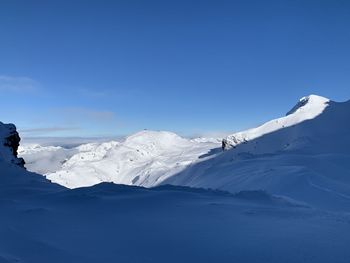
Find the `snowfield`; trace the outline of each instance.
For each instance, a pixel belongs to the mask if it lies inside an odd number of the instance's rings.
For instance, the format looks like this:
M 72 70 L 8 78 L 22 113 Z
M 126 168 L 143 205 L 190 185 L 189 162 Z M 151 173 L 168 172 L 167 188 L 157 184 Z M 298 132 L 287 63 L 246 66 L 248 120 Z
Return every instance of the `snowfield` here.
M 39 184 L 33 189 L 35 184 L 28 182 L 15 190 L 4 192 L 4 185 L 0 194 L 0 206 L 2 213 L 0 220 L 0 262 L 52 263 L 141 262 L 189 262 L 245 262 L 256 263 L 260 262 L 279 263 L 313 262 L 322 263 L 347 263 L 350 256 L 348 245 L 350 241 L 350 215 L 316 210 L 287 199 L 271 196 L 262 192 L 245 192 L 234 195 L 218 192 L 192 189 L 188 188 L 164 187 L 149 189 L 104 183 L 92 187 L 69 190 L 56 189 L 46 190 L 47 186 Z
M 27 172 L 17 165 L 0 162 L 1 171 L 5 173 L 0 178 L 0 208 L 2 213 L 0 219 L 0 262 L 54 263 L 139 262 L 253 262 L 268 262 L 272 263 L 287 262 L 347 263 L 350 256 L 348 245 L 350 241 L 350 217 L 348 213 L 326 211 L 312 208 L 307 205 L 285 197 L 273 196 L 261 191 L 245 191 L 234 194 L 218 191 L 169 186 L 163 186 L 151 189 L 105 183 L 89 187 L 70 190 L 49 182 L 42 176 Z

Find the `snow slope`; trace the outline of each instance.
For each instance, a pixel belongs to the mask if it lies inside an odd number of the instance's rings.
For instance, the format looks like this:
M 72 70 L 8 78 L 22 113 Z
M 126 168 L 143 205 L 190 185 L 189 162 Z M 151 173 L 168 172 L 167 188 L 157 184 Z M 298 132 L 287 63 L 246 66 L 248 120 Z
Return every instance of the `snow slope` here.
M 302 262 L 315 263 L 347 263 L 350 257 L 349 242 L 350 218 L 348 214 L 331 213 L 313 209 L 280 197 L 271 196 L 263 192 L 244 192 L 234 195 L 221 192 L 168 186 L 152 189 L 116 185 L 105 183 L 91 187 L 45 193 L 33 191 L 26 195 L 23 191 L 4 194 L 0 183 L 0 262 L 52 263 L 139 262 L 151 263 L 166 262 L 172 263 L 185 262 L 241 262 L 298 263 Z M 22 190 L 28 184 L 21 184 Z
M 39 146 L 32 146 L 28 145 L 20 149 L 20 155 L 26 159 L 27 163 L 26 167 L 30 170 L 43 173 L 50 180 L 70 188 L 89 186 L 103 182 L 112 182 L 120 184 L 151 186 L 159 184 L 166 179 L 184 169 L 189 165 L 200 160 L 204 160 L 209 151 L 214 148 L 219 146 L 218 142 L 214 143 L 201 140 L 191 140 L 183 138 L 171 132 L 157 131 L 142 131 L 126 138 L 124 141 L 120 142 L 110 141 L 112 142 L 84 144 L 78 147 L 71 149 L 65 149 L 61 147 Z

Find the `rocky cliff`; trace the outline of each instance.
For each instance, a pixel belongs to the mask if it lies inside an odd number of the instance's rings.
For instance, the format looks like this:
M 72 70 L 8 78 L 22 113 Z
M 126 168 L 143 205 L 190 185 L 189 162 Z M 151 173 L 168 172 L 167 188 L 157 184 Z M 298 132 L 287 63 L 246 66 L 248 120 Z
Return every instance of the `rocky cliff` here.
M 18 133 L 14 124 L 5 124 L 1 122 L 0 123 L 0 161 L 8 162 L 24 167 L 25 162 L 24 162 L 23 158 L 18 158 L 18 153 L 17 152 L 20 140 L 20 137 Z

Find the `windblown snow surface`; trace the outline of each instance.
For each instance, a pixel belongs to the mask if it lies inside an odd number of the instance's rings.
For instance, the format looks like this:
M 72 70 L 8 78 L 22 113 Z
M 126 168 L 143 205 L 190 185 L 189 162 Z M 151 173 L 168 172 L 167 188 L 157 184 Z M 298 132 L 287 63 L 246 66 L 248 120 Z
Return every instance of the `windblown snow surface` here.
M 0 206 L 1 210 L 0 225 L 0 262 L 54 263 L 123 262 L 274 262 L 342 262 L 347 263 L 350 256 L 348 245 L 350 241 L 350 218 L 348 214 L 334 213 L 313 209 L 286 198 L 272 196 L 266 193 L 257 191 L 232 194 L 222 192 L 170 186 L 164 186 L 149 189 L 105 183 L 90 187 L 71 190 L 39 180 L 45 178 L 17 170 L 22 168 L 12 168 L 5 171 L 12 180 L 1 176 Z
M 47 159 L 59 152 L 60 157 L 51 159 L 57 166 L 51 169 L 47 162 L 46 178 L 71 188 L 98 183 L 102 181 L 112 181 L 146 186 L 150 188 L 102 183 L 89 187 L 70 189 L 49 182 L 42 176 L 28 172 L 12 163 L 0 160 L 0 167 L 4 174 L 0 178 L 0 262 L 218 262 L 303 262 L 308 263 L 349 262 L 350 254 L 348 247 L 350 240 L 350 123 L 350 102 L 338 103 L 317 96 L 304 97 L 285 117 L 267 123 L 257 128 L 229 136 L 224 143 L 226 151 L 222 152 L 219 144 L 200 140 L 188 140 L 171 133 L 144 131 L 119 142 L 88 144 L 69 150 L 54 149 L 51 153 L 42 153 Z M 28 148 L 21 149 L 22 156 L 30 156 Z M 43 147 L 34 145 L 33 156 Z M 240 143 L 230 141 L 233 137 L 243 138 Z M 41 159 L 32 157 L 33 168 Z M 189 186 L 215 189 L 206 190 Z

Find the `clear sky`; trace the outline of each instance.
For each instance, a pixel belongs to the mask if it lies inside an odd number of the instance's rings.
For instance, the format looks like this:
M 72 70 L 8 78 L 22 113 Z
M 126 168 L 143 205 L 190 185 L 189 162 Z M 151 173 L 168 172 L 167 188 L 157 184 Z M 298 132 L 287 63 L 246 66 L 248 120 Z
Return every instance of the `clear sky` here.
M 322 95 L 338 101 L 350 100 L 350 1 L 329 0 L 273 1 L 249 0 L 233 1 L 178 1 L 130 1 L 71 1 L 1 0 L 0 8 L 0 121 L 16 123 L 23 136 L 100 136 L 123 135 L 144 129 L 169 130 L 188 135 L 218 133 L 238 130 L 253 126 L 286 113 L 300 97 L 310 94 Z

